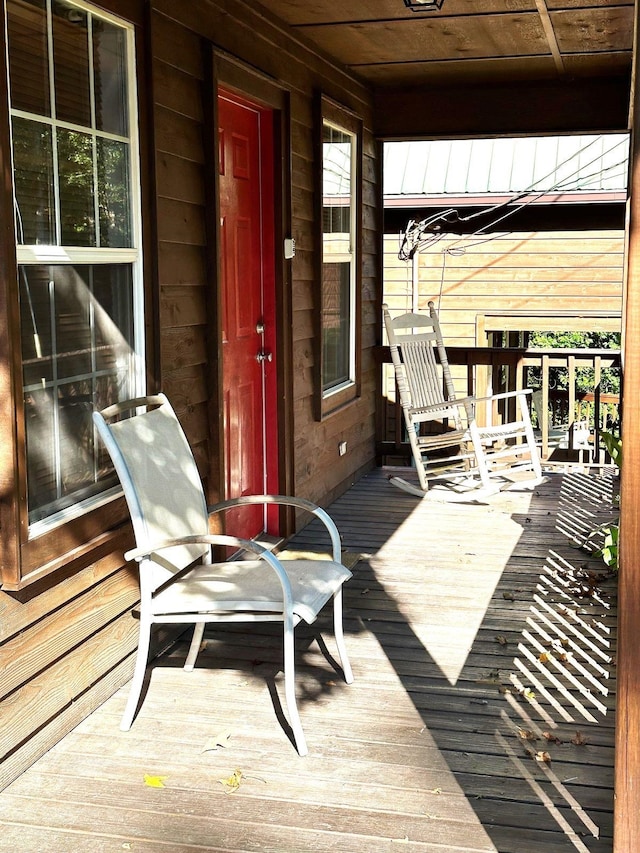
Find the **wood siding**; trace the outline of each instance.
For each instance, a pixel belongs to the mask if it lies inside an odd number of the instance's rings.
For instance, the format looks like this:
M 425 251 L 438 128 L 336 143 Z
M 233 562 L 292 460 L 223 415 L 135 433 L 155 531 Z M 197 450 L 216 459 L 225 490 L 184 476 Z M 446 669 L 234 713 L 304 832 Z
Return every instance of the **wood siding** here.
M 217 496 L 221 479 L 217 363 L 214 150 L 212 126 L 216 68 L 224 67 L 221 84 L 254 79 L 253 91 L 280 89 L 288 109 L 283 128 L 292 150 L 284 152 L 286 182 L 283 203 L 286 228 L 297 244 L 296 258 L 282 267 L 279 284 L 280 314 L 291 327 L 281 332 L 283 447 L 289 448 L 290 472 L 282 479 L 293 493 L 328 504 L 374 462 L 375 367 L 372 355 L 379 323 L 377 250 L 380 228 L 378 150 L 372 136 L 371 96 L 366 88 L 258 14 L 228 1 L 178 5 L 172 0 L 155 0 L 147 4 L 129 3 L 124 15 L 135 16 L 137 43 L 146 59 L 138 70 L 143 150 L 146 309 L 149 387 L 165 390 L 176 408 L 212 497 Z M 130 616 L 138 595 L 134 571 L 123 564 L 122 553 L 133 541 L 127 522 L 93 549 L 81 548 L 45 578 L 19 592 L 0 591 L 0 788 L 5 786 L 130 678 L 138 622 Z M 319 90 L 361 116 L 364 122 L 364 175 L 361 398 L 321 423 L 313 415 L 314 319 L 319 291 L 313 275 L 316 244 L 314 225 L 314 100 Z M 14 517 L 12 487 L 3 491 L 3 524 Z M 3 435 L 13 435 L 13 413 L 2 408 Z M 2 255 L 13 257 L 12 237 L 3 229 Z M 4 529 L 5 555 L 19 534 Z M 122 14 L 124 3 L 104 0 L 103 8 Z M 338 441 L 347 441 L 348 455 L 338 458 Z M 1 301 L 3 329 L 12 311 Z M 5 357 L 1 379 L 11 374 Z M 2 209 L 9 209 L 5 185 Z
M 486 345 L 485 330 L 498 329 L 510 321 L 509 329 L 557 329 L 564 324 L 566 329 L 594 329 L 596 317 L 598 329 L 610 326 L 619 331 L 621 322 L 624 258 L 624 235 L 622 231 L 593 231 L 515 232 L 480 242 L 475 239 L 444 240 L 419 254 L 414 273 L 414 263 L 398 260 L 399 241 L 397 236 L 386 235 L 384 247 L 384 299 L 396 312 L 412 310 L 414 276 L 417 283 L 417 308 L 426 311 L 428 300 L 434 300 L 439 305 L 441 322 L 448 345 Z M 455 242 L 466 249 L 462 254 L 442 253 Z M 582 319 L 568 318 L 569 314 L 577 315 Z

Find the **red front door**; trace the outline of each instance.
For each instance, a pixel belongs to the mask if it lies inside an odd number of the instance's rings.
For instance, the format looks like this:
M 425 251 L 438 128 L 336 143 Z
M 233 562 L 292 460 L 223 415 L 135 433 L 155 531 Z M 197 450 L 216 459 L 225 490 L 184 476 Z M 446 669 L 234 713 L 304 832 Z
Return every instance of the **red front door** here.
M 227 498 L 277 491 L 276 355 L 273 226 L 273 118 L 270 112 L 230 95 L 220 94 L 218 99 L 222 292 L 222 344 L 225 456 L 225 485 Z M 233 535 L 250 538 L 270 528 L 273 519 L 258 506 L 227 513 L 227 531 Z

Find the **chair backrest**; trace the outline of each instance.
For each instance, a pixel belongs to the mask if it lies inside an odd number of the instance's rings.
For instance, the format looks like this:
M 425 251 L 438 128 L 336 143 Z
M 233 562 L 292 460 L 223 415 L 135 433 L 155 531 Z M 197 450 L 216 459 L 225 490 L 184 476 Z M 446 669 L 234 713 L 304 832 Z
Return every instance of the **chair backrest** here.
M 161 394 L 151 397 L 140 398 L 119 403 L 93 415 L 95 425 L 108 450 L 123 488 L 133 525 L 137 547 L 145 547 L 153 543 L 188 535 L 208 533 L 208 513 L 203 488 L 192 452 L 173 409 L 165 396 Z M 189 545 L 164 550 L 152 559 L 159 568 L 153 587 L 206 554 L 207 545 Z
M 387 305 L 383 305 L 383 314 L 402 407 L 418 408 L 427 406 L 442 405 L 446 409 L 446 403 L 455 399 L 455 392 L 437 313 L 434 304 L 429 302 L 429 315 L 408 312 L 392 319 Z

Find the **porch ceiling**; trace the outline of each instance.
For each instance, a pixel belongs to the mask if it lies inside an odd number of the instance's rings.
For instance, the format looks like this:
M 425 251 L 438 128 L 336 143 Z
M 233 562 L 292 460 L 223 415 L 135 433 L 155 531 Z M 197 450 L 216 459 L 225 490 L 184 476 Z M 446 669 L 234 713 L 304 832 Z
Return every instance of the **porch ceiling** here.
M 436 84 L 494 83 L 616 76 L 627 72 L 631 64 L 633 36 L 633 0 L 445 0 L 441 11 L 416 13 L 407 8 L 402 0 L 259 0 L 262 6 L 328 55 L 377 88 L 415 87 Z

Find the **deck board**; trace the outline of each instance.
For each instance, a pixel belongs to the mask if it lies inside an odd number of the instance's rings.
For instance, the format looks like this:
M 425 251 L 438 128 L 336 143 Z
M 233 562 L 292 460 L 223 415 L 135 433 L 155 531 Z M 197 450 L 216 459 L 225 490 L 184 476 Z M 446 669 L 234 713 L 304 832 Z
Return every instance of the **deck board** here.
M 127 689 L 118 692 L 0 795 L 0 847 L 17 853 L 95 851 L 306 851 L 464 853 L 607 853 L 611 852 L 615 678 L 615 580 L 566 537 L 580 538 L 610 513 L 611 482 L 581 474 L 553 475 L 533 493 L 501 493 L 485 503 L 452 503 L 430 497 L 421 501 L 394 488 L 381 471 L 373 471 L 331 507 L 347 550 L 362 554 L 345 591 L 345 628 L 356 681 L 349 687 L 339 678 L 328 616 L 297 632 L 298 696 L 310 754 L 301 760 L 292 748 L 281 707 L 280 638 L 275 626 L 263 625 L 250 635 L 241 627 L 209 631 L 194 673 L 181 671 L 186 639 L 153 664 L 147 696 L 130 733 L 118 731 Z M 322 549 L 326 544 L 314 522 L 294 539 L 296 549 Z M 221 781 L 242 770 L 240 789 L 227 794 Z M 146 786 L 144 775 L 165 777 L 163 789 Z M 208 748 L 221 737 L 226 747 Z

